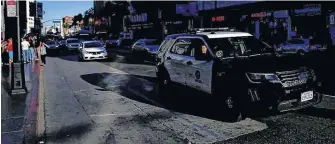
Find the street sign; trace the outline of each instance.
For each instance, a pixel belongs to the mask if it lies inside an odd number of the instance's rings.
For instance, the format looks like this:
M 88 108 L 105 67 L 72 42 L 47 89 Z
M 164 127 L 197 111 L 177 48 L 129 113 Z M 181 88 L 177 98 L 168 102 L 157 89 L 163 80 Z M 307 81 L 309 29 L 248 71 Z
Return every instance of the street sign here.
M 16 13 L 17 13 L 16 10 L 16 0 L 7 0 L 7 17 L 16 17 L 17 16 Z

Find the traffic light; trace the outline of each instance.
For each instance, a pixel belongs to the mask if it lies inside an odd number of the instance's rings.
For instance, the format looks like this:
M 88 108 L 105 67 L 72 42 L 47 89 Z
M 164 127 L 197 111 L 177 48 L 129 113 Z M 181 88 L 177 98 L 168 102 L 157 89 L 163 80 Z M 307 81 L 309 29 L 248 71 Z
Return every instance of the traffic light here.
M 36 3 L 34 2 L 30 2 L 29 5 L 29 14 L 31 17 L 35 17 L 36 15 Z

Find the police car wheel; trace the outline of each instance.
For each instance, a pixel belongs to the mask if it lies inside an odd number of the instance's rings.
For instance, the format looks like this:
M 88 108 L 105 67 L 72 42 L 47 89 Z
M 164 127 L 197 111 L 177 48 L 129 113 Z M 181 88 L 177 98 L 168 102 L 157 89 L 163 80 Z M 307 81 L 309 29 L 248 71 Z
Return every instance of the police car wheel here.
M 243 120 L 244 118 L 242 114 L 242 110 L 241 107 L 242 107 L 238 102 L 234 96 L 229 97 L 225 98 L 225 104 L 227 110 L 228 110 L 227 114 L 229 115 L 225 115 L 225 119 L 231 122 L 235 122 Z
M 301 56 L 305 56 L 305 52 L 303 51 L 298 51 L 298 54 Z
M 165 73 L 167 72 L 162 72 L 159 76 L 159 87 L 158 85 L 159 89 L 158 94 L 160 100 L 165 100 L 167 95 L 168 95 L 170 86 L 170 81 L 171 83 L 169 76 Z

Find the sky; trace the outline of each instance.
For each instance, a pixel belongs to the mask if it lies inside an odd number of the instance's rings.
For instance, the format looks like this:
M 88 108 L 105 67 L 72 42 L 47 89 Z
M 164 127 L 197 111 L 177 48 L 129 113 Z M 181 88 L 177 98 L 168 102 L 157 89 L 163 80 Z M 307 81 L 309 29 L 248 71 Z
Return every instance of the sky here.
M 40 0 L 38 1 L 43 3 L 43 9 L 45 12 L 45 14 L 43 16 L 43 22 L 48 20 L 55 19 L 61 19 L 66 16 L 72 16 L 76 15 L 80 13 L 83 13 L 90 8 L 93 7 L 93 0 L 91 1 L 48 1 L 47 1 Z M 52 21 L 48 22 L 47 22 L 43 25 L 53 25 Z

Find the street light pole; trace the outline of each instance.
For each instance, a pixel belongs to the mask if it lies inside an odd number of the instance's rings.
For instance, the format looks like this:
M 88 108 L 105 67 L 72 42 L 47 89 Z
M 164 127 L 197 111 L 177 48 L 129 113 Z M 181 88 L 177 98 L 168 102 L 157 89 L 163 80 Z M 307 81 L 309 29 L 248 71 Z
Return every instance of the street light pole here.
M 11 90 L 10 94 L 12 95 L 25 94 L 27 93 L 27 91 L 24 74 L 24 66 L 23 62 L 21 58 L 22 57 L 21 53 L 21 49 L 20 26 L 20 20 L 19 5 L 19 1 L 16 1 L 16 17 L 17 29 L 16 36 L 14 33 L 13 38 L 14 41 L 16 38 L 16 44 L 13 43 L 13 51 L 14 61 L 11 66 L 12 67 L 11 74 Z

